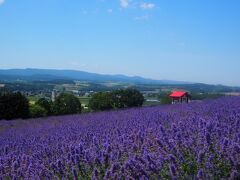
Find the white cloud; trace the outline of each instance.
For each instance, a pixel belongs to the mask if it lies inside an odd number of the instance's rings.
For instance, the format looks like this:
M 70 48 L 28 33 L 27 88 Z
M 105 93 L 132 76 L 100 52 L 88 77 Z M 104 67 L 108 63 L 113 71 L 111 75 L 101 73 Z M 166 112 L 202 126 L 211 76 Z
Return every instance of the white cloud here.
M 129 6 L 130 2 L 130 0 L 120 0 L 120 3 L 121 7 L 126 8 Z
M 139 6 L 143 9 L 153 9 L 155 6 L 155 4 L 151 3 L 143 3 Z
M 0 0 L 0 5 L 2 5 L 5 1 L 6 0 Z

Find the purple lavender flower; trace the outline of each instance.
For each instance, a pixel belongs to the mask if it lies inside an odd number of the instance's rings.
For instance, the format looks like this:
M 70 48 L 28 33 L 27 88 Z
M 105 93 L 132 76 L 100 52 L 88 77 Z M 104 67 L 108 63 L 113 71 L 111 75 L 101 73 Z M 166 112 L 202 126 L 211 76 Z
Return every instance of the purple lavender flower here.
M 169 166 L 170 172 L 172 178 L 176 178 L 177 176 L 177 170 L 175 165 L 174 164 L 170 164 Z
M 233 170 L 231 173 L 230 179 L 233 180 L 238 180 L 240 178 L 240 174 L 239 171 Z
M 0 179 L 11 179 L 14 177 L 18 179 L 38 179 L 43 176 L 46 179 L 61 179 L 76 178 L 89 179 L 90 175 L 94 179 L 141 179 L 166 179 L 170 176 L 174 179 L 194 178 L 205 179 L 210 177 L 226 179 L 230 178 L 235 179 L 239 177 L 238 172 L 240 165 L 240 97 L 226 97 L 226 98 L 198 103 L 191 103 L 187 105 L 178 105 L 127 109 L 119 111 L 104 112 L 79 115 L 52 117 L 34 120 L 22 121 L 0 121 L 0 127 L 9 127 L 0 132 Z
M 200 151 L 198 154 L 198 163 L 199 165 L 203 163 L 205 155 L 205 152 L 204 151 Z
M 206 179 L 205 174 L 203 170 L 204 169 L 199 169 L 198 172 L 197 177 L 199 180 L 203 180 Z

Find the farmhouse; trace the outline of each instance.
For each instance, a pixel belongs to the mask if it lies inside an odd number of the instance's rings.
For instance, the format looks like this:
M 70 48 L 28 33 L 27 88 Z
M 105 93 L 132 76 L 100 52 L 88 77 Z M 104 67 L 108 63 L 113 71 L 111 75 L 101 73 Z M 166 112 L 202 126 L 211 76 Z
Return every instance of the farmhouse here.
M 171 93 L 170 96 L 172 100 L 172 104 L 183 103 L 189 103 L 190 98 L 190 94 L 188 92 L 184 91 L 175 91 Z

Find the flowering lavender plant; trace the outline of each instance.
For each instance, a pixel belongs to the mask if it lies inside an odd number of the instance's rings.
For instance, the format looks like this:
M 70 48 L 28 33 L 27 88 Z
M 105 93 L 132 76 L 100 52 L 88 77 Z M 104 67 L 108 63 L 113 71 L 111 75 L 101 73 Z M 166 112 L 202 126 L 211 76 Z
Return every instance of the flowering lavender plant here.
M 201 103 L 194 103 L 187 105 L 178 105 L 129 109 L 125 110 L 69 116 L 55 117 L 51 117 L 43 119 L 35 119 L 27 121 L 0 121 L 0 179 L 115 179 L 177 179 L 181 178 L 192 179 L 212 179 L 229 178 L 236 179 L 240 177 L 240 98 L 234 98 L 228 97 L 217 100 L 208 101 Z

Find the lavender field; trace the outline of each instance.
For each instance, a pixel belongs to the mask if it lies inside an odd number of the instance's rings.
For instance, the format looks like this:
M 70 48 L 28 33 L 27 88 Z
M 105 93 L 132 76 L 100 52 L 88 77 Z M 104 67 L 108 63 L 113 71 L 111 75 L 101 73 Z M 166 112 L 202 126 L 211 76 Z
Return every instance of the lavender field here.
M 233 98 L 229 97 L 217 100 L 202 102 L 204 103 L 194 103 L 187 105 L 177 105 L 157 107 L 151 107 L 71 116 L 59 117 L 52 117 L 44 119 L 29 120 L 3 121 L 0 122 L 0 179 L 143 179 L 181 179 L 185 178 L 190 179 L 240 179 L 240 98 Z

